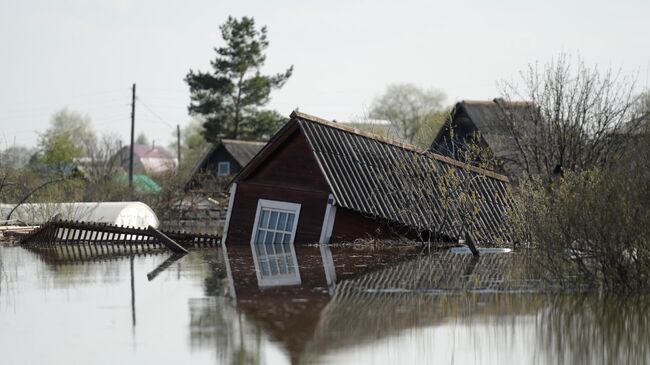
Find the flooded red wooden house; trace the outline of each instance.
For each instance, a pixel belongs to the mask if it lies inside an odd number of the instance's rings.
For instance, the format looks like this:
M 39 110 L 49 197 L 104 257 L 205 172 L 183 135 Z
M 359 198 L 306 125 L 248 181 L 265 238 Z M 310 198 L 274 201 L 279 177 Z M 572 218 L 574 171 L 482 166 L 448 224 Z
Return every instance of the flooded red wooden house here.
M 471 230 L 477 244 L 493 244 L 501 240 L 510 240 L 505 220 L 508 179 L 503 176 L 401 143 L 303 113 L 293 112 L 289 121 L 232 181 L 224 241 L 226 245 L 249 244 L 258 255 L 272 254 L 262 246 L 267 243 L 276 244 L 272 252 L 288 254 L 293 250 L 293 244 L 350 242 L 360 238 L 398 239 L 402 237 L 423 240 L 441 239 L 456 242 Z M 464 219 L 464 212 L 460 204 L 451 204 L 443 196 L 459 193 L 450 184 L 440 185 L 440 180 L 449 180 L 449 175 L 464 183 L 463 190 L 473 203 L 471 220 Z

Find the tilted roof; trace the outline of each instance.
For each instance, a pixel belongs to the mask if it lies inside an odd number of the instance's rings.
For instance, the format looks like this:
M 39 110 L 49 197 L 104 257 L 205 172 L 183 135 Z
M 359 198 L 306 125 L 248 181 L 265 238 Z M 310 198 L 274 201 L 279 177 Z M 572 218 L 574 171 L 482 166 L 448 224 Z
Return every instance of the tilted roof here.
M 473 232 L 476 239 L 484 243 L 496 243 L 499 239 L 510 241 L 505 220 L 508 179 L 504 176 L 405 144 L 302 113 L 292 112 L 290 121 L 258 155 L 263 160 L 282 139 L 278 136 L 286 133 L 297 125 L 303 133 L 339 206 L 374 218 L 391 222 L 420 231 L 438 232 L 453 238 L 464 237 L 464 231 Z M 252 162 L 235 180 L 247 175 L 248 169 L 254 169 L 257 164 Z M 466 208 L 468 199 L 475 203 L 470 212 Z M 467 199 L 457 196 L 462 191 Z

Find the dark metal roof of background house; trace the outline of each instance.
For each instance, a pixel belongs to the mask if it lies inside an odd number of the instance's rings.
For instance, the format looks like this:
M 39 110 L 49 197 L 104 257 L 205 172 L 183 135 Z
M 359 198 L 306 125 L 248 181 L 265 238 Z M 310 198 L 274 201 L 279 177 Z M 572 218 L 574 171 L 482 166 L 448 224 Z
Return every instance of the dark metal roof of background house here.
M 225 139 L 220 142 L 224 147 L 232 156 L 242 167 L 246 165 L 264 146 L 266 142 L 249 141 L 235 140 Z
M 495 243 L 500 240 L 510 241 L 505 219 L 508 179 L 504 176 L 468 165 L 415 147 L 302 113 L 292 112 L 290 121 L 272 140 L 259 155 L 263 156 L 280 135 L 297 123 L 303 132 L 335 197 L 337 205 L 377 219 L 383 220 L 421 231 L 439 232 L 453 238 L 464 237 L 464 231 L 471 231 L 480 243 Z M 450 175 L 462 182 L 465 190 L 475 196 L 479 208 L 471 230 L 460 226 L 464 211 L 454 204 L 445 208 L 441 190 L 452 188 L 436 182 L 453 180 Z
M 445 153 L 436 147 L 441 146 L 442 139 L 449 135 L 449 130 L 457 121 L 455 117 L 464 111 L 468 116 L 495 157 L 503 163 L 507 173 L 511 176 L 518 176 L 522 173 L 523 157 L 517 145 L 517 140 L 513 132 L 512 127 L 524 128 L 516 133 L 525 133 L 525 129 L 530 127 L 525 124 L 532 123 L 535 118 L 536 110 L 535 105 L 531 102 L 520 102 L 506 101 L 498 98 L 490 101 L 481 101 L 465 100 L 457 103 L 451 117 L 447 120 L 430 147 L 430 150 Z

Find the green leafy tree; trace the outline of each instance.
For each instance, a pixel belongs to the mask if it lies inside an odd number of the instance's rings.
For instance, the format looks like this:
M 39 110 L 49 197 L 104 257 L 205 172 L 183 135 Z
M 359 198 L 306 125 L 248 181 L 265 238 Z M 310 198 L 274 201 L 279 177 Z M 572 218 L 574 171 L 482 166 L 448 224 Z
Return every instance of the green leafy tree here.
M 53 115 L 50 123 L 50 127 L 40 136 L 42 139 L 48 136 L 55 136 L 64 135 L 68 136 L 71 143 L 85 155 L 89 147 L 94 145 L 97 141 L 96 135 L 92 128 L 90 117 L 68 109 L 64 108 Z
M 220 28 L 225 47 L 214 48 L 218 56 L 211 62 L 212 72 L 189 71 L 185 79 L 190 88 L 191 100 L 188 110 L 193 115 L 199 115 L 205 118 L 205 139 L 211 142 L 215 142 L 222 138 L 242 139 L 262 139 L 266 133 L 275 131 L 282 121 L 276 114 L 259 109 L 268 103 L 271 90 L 282 87 L 292 74 L 293 66 L 289 67 L 285 72 L 273 75 L 263 75 L 259 72 L 266 59 L 264 52 L 269 45 L 266 26 L 256 30 L 253 18 L 245 17 L 238 19 L 231 17 Z
M 71 164 L 75 158 L 87 156 L 89 151 L 97 144 L 97 138 L 90 124 L 90 118 L 66 108 L 54 114 L 51 120 L 49 128 L 39 136 L 39 148 L 42 154 L 36 161 L 40 163 L 52 168 L 60 171 Z
M 425 90 L 409 83 L 390 84 L 384 93 L 376 98 L 372 103 L 369 114 L 370 118 L 388 120 L 394 125 L 396 137 L 408 142 L 427 147 L 433 140 L 448 113 L 443 104 L 447 96 L 441 91 L 433 89 Z
M 40 161 L 43 164 L 56 170 L 61 171 L 73 162 L 75 158 L 81 157 L 83 154 L 82 148 L 76 146 L 70 135 L 64 134 L 52 134 L 42 139 L 40 144 L 42 148 L 43 155 Z

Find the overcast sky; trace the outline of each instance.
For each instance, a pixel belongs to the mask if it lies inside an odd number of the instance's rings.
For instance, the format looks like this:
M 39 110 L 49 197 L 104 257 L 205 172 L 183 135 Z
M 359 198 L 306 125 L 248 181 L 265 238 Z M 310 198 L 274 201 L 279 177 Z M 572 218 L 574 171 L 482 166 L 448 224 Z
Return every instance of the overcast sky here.
M 265 71 L 279 72 L 294 64 L 294 74 L 283 89 L 274 92 L 270 107 L 288 115 L 294 108 L 329 119 L 348 120 L 364 114 L 375 96 L 391 83 L 404 82 L 441 89 L 447 94 L 449 103 L 462 99 L 490 99 L 498 95 L 497 80 L 514 78 L 531 62 L 546 62 L 561 52 L 580 54 L 588 64 L 606 68 L 612 66 L 638 76 L 640 87 L 647 86 L 650 63 L 650 30 L 648 23 L 650 4 L 649 0 L 589 1 L 552 0 L 534 1 L 508 0 L 476 1 L 251 1 L 71 0 L 15 1 L 3 0 L 0 6 L 0 103 L 1 147 L 14 144 L 32 146 L 36 144 L 38 132 L 47 128 L 52 114 L 64 107 L 89 115 L 97 132 L 116 132 L 127 142 L 130 125 L 130 86 L 135 82 L 142 105 L 136 107 L 136 130 L 165 145 L 171 141 L 176 124 L 186 125 L 190 118 L 187 114 L 188 90 L 183 80 L 189 69 L 207 70 L 214 55 L 213 48 L 221 44 L 218 27 L 229 16 L 253 16 L 259 25 L 267 25 L 270 44 Z

